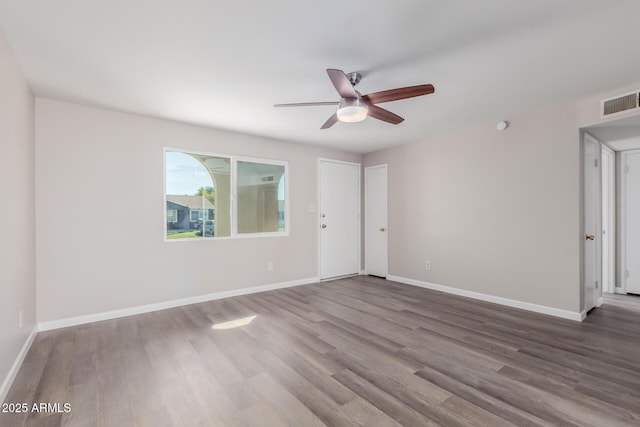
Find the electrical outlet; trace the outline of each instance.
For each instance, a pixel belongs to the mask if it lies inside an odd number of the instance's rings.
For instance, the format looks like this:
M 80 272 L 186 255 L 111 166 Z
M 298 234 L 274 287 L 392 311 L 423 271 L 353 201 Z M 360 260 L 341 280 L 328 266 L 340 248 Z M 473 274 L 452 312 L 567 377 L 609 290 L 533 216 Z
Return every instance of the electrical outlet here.
M 267 267 L 267 271 L 273 271 L 274 269 L 274 263 L 272 262 L 268 262 Z
M 23 310 L 20 310 L 19 313 L 19 327 L 22 328 L 23 326 Z
M 431 261 L 429 260 L 427 260 L 425 265 L 425 269 L 427 270 L 431 270 Z

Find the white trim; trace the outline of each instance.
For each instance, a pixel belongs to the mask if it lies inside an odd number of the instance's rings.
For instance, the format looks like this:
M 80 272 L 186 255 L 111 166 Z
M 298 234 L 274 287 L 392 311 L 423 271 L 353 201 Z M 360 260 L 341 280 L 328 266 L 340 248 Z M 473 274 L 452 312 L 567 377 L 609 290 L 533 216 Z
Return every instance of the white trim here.
M 322 238 L 321 234 L 322 212 L 322 205 L 321 201 L 322 189 L 322 168 L 321 163 L 326 162 L 356 166 L 358 167 L 358 217 L 359 221 L 358 234 L 358 254 L 359 264 L 357 270 L 358 272 L 362 272 L 362 191 L 362 167 L 361 163 L 329 159 L 319 157 L 317 160 L 317 218 L 317 271 L 318 277 L 322 278 L 321 266 Z M 334 278 L 326 278 L 320 280 L 329 280 Z M 357 275 L 362 273 L 353 273 Z
M 576 312 L 540 305 L 525 302 L 461 289 L 421 281 L 392 275 L 387 275 L 387 280 L 443 292 L 489 302 L 525 310 L 544 314 L 566 319 L 577 321 L 582 321 L 584 318 L 582 313 Z
M 364 231 L 365 243 L 364 247 L 365 255 L 365 270 L 368 270 L 368 257 L 367 251 L 368 247 L 367 240 L 367 224 L 369 213 L 367 207 L 367 199 L 368 177 L 367 172 L 374 169 L 384 169 L 386 186 L 385 191 L 387 192 L 386 196 L 387 204 L 385 207 L 386 211 L 386 224 L 384 224 L 385 230 L 385 249 L 386 255 L 384 270 L 384 277 L 386 277 L 388 273 L 388 197 L 388 164 L 385 163 L 364 168 L 364 204 L 365 208 L 364 217 Z
M 36 324 L 31 332 L 22 347 L 10 369 L 0 387 L 0 403 L 5 401 L 5 399 L 16 377 L 33 342 L 35 338 L 38 331 L 38 328 Z
M 319 157 L 318 160 L 319 161 L 323 161 L 341 164 L 359 166 L 360 168 L 361 164 L 361 163 L 346 161 L 332 159 Z
M 164 243 L 168 241 L 167 236 L 168 229 L 167 222 L 167 212 L 166 214 L 167 206 L 167 197 L 166 199 L 167 192 L 167 188 L 166 184 L 167 178 L 167 168 L 166 159 L 168 147 L 163 147 L 162 157 L 163 167 L 162 172 L 163 170 L 162 187 L 163 195 L 162 199 L 163 203 L 163 207 L 162 208 L 164 213 L 162 227 L 163 227 L 162 234 Z
M 602 252 L 603 256 L 603 271 L 605 262 L 609 273 L 607 279 L 607 293 L 615 293 L 616 259 L 616 176 L 616 165 L 615 152 L 609 147 L 601 143 L 602 154 L 601 152 L 601 170 L 603 182 L 601 188 L 602 193 L 604 193 L 606 184 L 608 195 L 606 202 L 602 196 L 601 198 L 604 215 L 605 205 L 607 208 L 608 225 L 604 223 L 604 216 L 602 219 L 602 229 L 607 231 L 608 234 L 602 236 L 602 247 L 606 243 L 609 255 L 608 259 L 604 259 L 604 248 Z M 604 165 L 606 161 L 609 172 L 605 178 Z M 605 292 L 604 288 L 605 278 L 603 272 L 602 282 L 602 292 Z
M 325 159 L 318 158 L 316 165 L 317 169 L 316 173 L 317 189 L 316 188 L 317 194 L 316 193 L 317 198 L 316 213 L 317 222 L 316 226 L 317 232 L 317 276 L 321 278 L 321 253 L 322 247 L 321 238 L 322 240 L 321 231 L 321 227 L 322 221 L 321 214 L 321 196 L 322 186 L 321 182 L 322 178 L 321 168 L 322 170 L 321 162 Z
M 357 273 L 353 273 L 355 274 L 349 274 L 341 276 L 332 277 L 324 279 L 320 279 L 320 283 L 331 282 L 331 281 L 342 280 L 344 279 L 357 277 L 361 274 Z
M 581 166 L 581 212 L 580 216 L 581 230 L 580 240 L 581 276 L 582 296 L 581 307 L 585 308 L 587 312 L 591 309 L 597 306 L 597 298 L 602 296 L 602 233 L 597 231 L 602 229 L 602 178 L 601 171 L 602 153 L 600 141 L 592 135 L 585 131 L 583 134 L 583 140 L 581 143 L 581 154 L 580 158 Z M 585 159 L 585 142 L 589 142 L 596 145 L 595 155 L 596 157 L 596 173 L 595 186 L 596 198 L 595 202 L 596 206 L 595 218 L 596 226 L 594 232 L 596 237 L 595 241 L 596 283 L 596 301 L 594 307 L 586 307 L 587 293 L 587 285 L 585 275 L 586 264 L 585 253 L 585 237 L 587 233 L 586 227 L 585 196 L 586 192 L 585 179 L 587 172 L 584 165 Z
M 619 171 L 620 175 L 620 257 L 620 271 L 621 281 L 620 286 L 622 293 L 627 294 L 627 282 L 626 271 L 628 270 L 627 255 L 627 189 L 628 185 L 627 180 L 627 158 L 629 154 L 636 154 L 640 153 L 640 149 L 624 151 L 621 154 L 621 159 Z
M 319 279 L 318 276 L 304 279 L 239 289 L 219 292 L 197 296 L 173 300 L 157 303 L 98 313 L 56 320 L 38 323 L 38 331 L 45 331 L 112 319 L 155 311 L 187 305 L 221 299 L 238 296 L 303 285 L 318 283 Z

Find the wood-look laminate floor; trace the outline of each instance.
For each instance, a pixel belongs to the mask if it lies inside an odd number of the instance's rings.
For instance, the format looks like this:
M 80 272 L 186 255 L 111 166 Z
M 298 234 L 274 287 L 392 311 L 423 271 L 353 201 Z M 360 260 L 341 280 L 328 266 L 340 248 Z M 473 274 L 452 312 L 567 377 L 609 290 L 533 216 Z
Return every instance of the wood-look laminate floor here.
M 596 310 L 581 324 L 369 277 L 359 277 L 220 300 L 53 331 L 39 333 L 9 393 L 7 403 L 47 403 L 71 404 L 70 413 L 32 412 L 0 415 L 1 426 L 283 426 L 369 426 L 560 425 L 593 426 L 640 425 L 640 312 L 620 304 L 607 304 Z M 211 325 L 254 316 L 250 324 L 225 330 L 214 330 Z

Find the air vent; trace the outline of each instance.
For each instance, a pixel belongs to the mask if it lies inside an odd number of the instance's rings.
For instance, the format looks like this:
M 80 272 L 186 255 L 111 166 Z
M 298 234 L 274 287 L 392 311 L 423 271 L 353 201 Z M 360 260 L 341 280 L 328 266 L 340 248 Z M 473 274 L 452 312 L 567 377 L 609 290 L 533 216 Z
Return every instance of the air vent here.
M 265 176 L 261 178 L 261 181 L 264 182 L 272 182 L 274 181 L 274 177 L 272 176 Z
M 636 90 L 635 92 L 617 96 L 613 98 L 606 99 L 601 102 L 601 117 L 605 117 L 638 109 L 639 94 Z

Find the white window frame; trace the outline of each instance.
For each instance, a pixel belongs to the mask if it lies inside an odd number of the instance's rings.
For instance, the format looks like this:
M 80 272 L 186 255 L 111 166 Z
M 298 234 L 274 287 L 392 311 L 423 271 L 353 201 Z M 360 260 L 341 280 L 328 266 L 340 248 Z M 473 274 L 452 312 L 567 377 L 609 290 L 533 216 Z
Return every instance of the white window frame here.
M 233 173 L 231 178 L 232 186 L 232 237 L 242 238 L 285 236 L 289 236 L 289 184 L 288 161 L 284 161 L 260 158 L 240 156 L 232 156 L 232 161 L 233 165 L 232 169 Z M 284 189 L 284 206 L 285 224 L 284 231 L 248 233 L 238 233 L 237 226 L 238 228 L 237 214 L 238 210 L 237 205 L 237 161 L 256 163 L 284 167 L 284 178 L 285 182 Z
M 289 236 L 290 224 L 290 207 L 289 162 L 285 160 L 279 160 L 263 158 L 232 155 L 177 147 L 171 147 L 165 146 L 163 150 L 163 202 L 164 222 L 163 237 L 164 241 L 172 243 L 179 242 L 188 242 L 208 240 L 217 240 L 271 237 L 280 237 Z M 167 211 L 166 207 L 167 199 L 166 185 L 167 181 L 166 170 L 166 155 L 167 151 L 223 158 L 230 160 L 230 225 L 231 231 L 230 236 L 222 236 L 202 237 L 190 239 L 167 239 L 167 232 L 166 228 L 167 218 Z M 284 231 L 248 233 L 238 233 L 237 200 L 237 161 L 251 162 L 284 167 L 284 177 L 285 181 L 284 186 L 284 212 L 285 218 L 284 227 Z M 189 219 L 191 223 L 191 217 Z

